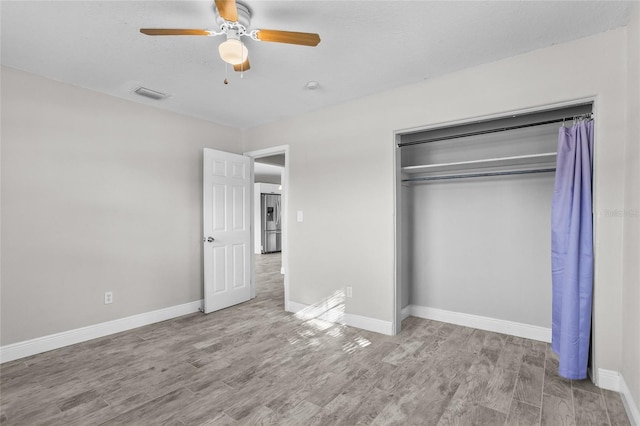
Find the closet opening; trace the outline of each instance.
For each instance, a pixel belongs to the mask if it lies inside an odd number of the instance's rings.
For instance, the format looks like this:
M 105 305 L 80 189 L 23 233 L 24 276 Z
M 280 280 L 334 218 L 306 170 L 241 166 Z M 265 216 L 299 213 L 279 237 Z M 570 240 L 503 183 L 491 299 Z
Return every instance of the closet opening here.
M 400 333 L 401 321 L 409 315 L 543 341 L 551 342 L 552 296 L 551 275 L 551 213 L 559 129 L 564 123 L 569 127 L 574 119 L 592 114 L 593 102 L 586 101 L 570 106 L 434 128 L 411 130 L 396 133 L 396 299 L 395 333 Z

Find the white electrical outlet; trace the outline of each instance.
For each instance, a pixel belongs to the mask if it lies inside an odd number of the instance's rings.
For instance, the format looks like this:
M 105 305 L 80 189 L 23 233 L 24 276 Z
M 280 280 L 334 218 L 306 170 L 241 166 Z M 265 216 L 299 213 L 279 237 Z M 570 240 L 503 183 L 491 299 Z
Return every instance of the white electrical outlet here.
M 346 289 L 346 297 L 352 297 L 352 288 L 351 286 L 347 286 Z
M 109 304 L 113 303 L 113 292 L 109 291 L 110 292 L 105 292 L 104 297 L 104 304 Z

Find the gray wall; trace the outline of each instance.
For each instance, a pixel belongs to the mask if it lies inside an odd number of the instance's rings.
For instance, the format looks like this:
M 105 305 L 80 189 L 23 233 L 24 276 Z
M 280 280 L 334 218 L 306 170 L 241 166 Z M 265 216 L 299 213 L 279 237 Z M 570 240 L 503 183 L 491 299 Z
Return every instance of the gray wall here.
M 2 67 L 1 192 L 2 204 L 1 345 L 8 344 L 202 299 L 201 233 L 202 201 L 202 148 L 206 147 L 235 152 L 241 152 L 239 131 L 67 85 Z M 114 304 L 104 306 L 103 297 L 106 290 L 114 291 Z
M 412 221 L 409 225 L 413 235 L 411 285 L 411 304 L 494 318 L 551 328 L 550 215 L 554 176 L 552 172 L 547 174 L 500 177 L 486 177 L 415 185 L 412 189 L 413 203 Z
M 627 36 L 628 68 L 628 103 L 629 131 L 625 152 L 626 168 L 625 198 L 624 209 L 626 215 L 609 217 L 610 221 L 624 221 L 624 243 L 622 313 L 622 375 L 635 401 L 635 405 L 640 408 L 640 250 L 640 81 L 638 77 L 640 73 L 640 4 L 636 4 L 628 30 Z

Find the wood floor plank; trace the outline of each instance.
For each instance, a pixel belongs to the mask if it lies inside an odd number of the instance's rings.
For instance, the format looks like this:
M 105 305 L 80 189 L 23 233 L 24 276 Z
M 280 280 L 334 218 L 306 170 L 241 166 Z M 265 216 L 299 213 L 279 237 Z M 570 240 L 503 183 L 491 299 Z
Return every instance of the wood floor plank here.
M 413 340 L 413 339 L 398 345 L 397 348 L 385 357 L 384 356 L 383 361 L 396 366 L 403 363 L 407 357 L 412 356 L 420 347 L 424 345 L 424 342 L 420 340 Z
M 480 405 L 503 413 L 508 414 L 512 398 L 517 377 L 517 373 L 511 370 L 507 370 L 500 368 L 496 368 L 488 380 L 484 390 Z
M 221 413 L 213 419 L 201 424 L 201 426 L 230 426 L 237 425 L 240 423 L 234 419 L 233 419 L 224 413 Z
M 4 371 L 1 371 L 3 375 L 0 382 L 0 394 L 3 398 L 0 398 L 0 409 L 4 414 L 5 410 L 11 411 L 19 409 L 22 406 L 26 405 L 30 399 L 35 394 L 39 394 L 43 392 L 42 386 L 37 381 L 35 378 L 26 377 L 20 378 L 4 378 Z M 28 376 L 28 373 L 23 375 Z
M 465 350 L 469 352 L 477 354 L 485 345 L 485 340 L 489 334 L 489 331 L 479 330 L 474 330 L 467 341 L 465 346 Z
M 252 413 L 256 407 L 263 406 L 270 396 L 276 391 L 279 384 L 260 379 L 256 379 L 246 383 L 243 387 L 241 387 L 233 390 L 226 398 L 216 402 L 223 410 L 227 414 L 231 417 L 237 420 L 242 420 Z
M 514 394 L 514 398 L 517 400 L 540 408 L 542 403 L 542 393 L 544 374 L 544 369 L 540 367 L 536 367 L 525 363 L 523 363 L 519 371 Z
M 419 404 L 417 408 L 413 413 L 411 417 L 417 420 L 421 424 L 436 424 L 440 419 L 458 390 L 459 384 L 445 379 L 434 379 L 423 386 L 424 391 L 420 397 L 420 401 L 429 401 L 428 404 Z
M 263 404 L 275 412 L 279 416 L 289 411 L 311 394 L 311 390 L 303 385 L 298 379 L 294 379 L 289 383 L 282 385 L 281 391 L 271 395 L 267 395 Z
M 400 365 L 393 370 L 388 372 L 387 376 L 382 380 L 378 381 L 377 387 L 382 390 L 389 393 L 394 393 L 401 392 L 407 383 L 413 382 L 417 375 L 420 371 L 409 365 Z
M 439 334 L 436 332 L 425 341 L 424 345 L 419 348 L 414 354 L 413 357 L 416 361 L 421 362 L 427 362 L 431 360 L 437 359 L 436 354 L 440 353 L 441 348 L 445 341 L 446 341 L 446 337 Z
M 359 398 L 360 403 L 356 405 L 355 409 L 350 410 L 348 414 L 345 418 L 343 424 L 354 425 L 369 425 L 386 405 L 393 400 L 393 395 L 373 387 L 367 394 Z M 436 403 L 429 397 L 430 404 Z
M 187 405 L 193 394 L 189 391 L 185 389 L 179 389 L 166 394 L 130 410 L 101 424 L 106 425 L 130 425 L 134 424 L 142 419 L 148 424 L 172 423 L 177 424 L 181 408 Z
M 368 368 L 361 374 L 344 388 L 344 391 L 350 392 L 351 391 L 362 391 L 366 392 L 373 388 L 377 387 L 382 389 L 386 386 L 382 385 L 378 386 L 381 381 L 388 382 L 388 378 L 392 377 L 397 368 L 396 366 L 385 362 L 375 362 L 370 364 L 366 364 Z M 418 375 L 419 371 L 415 374 Z
M 242 423 L 248 425 L 260 425 L 264 426 L 271 425 L 277 425 L 281 424 L 281 423 L 278 417 L 272 410 L 264 406 L 260 406 L 252 412 L 249 416 L 243 419 Z M 224 421 L 229 421 L 225 417 Z
M 496 363 L 496 366 L 506 369 L 514 370 L 514 371 L 518 372 L 522 363 L 522 359 L 525 350 L 523 346 L 507 341 L 503 347 L 501 351 L 498 359 Z
M 463 402 L 461 405 L 457 406 L 454 410 L 446 411 L 440 419 L 437 425 L 441 426 L 458 425 L 495 425 L 504 424 L 506 420 L 506 414 L 478 405 L 466 402 Z
M 375 417 L 371 423 L 371 425 L 378 426 L 385 426 L 404 425 L 408 424 L 407 419 L 407 414 L 402 404 L 398 401 L 399 402 L 390 403 L 382 409 L 380 413 Z
M 40 402 L 20 409 L 13 409 L 4 413 L 6 420 L 4 423 L 18 425 L 43 425 L 48 424 L 50 420 L 61 413 L 59 409 L 53 404 L 49 404 Z
M 314 378 L 312 382 L 308 383 L 309 389 L 311 390 L 310 395 L 305 399 L 308 401 L 320 407 L 323 407 L 337 396 L 348 383 L 348 382 L 343 376 L 337 375 L 331 372 L 320 375 Z
M 98 398 L 73 407 L 58 414 L 48 419 L 46 424 L 53 425 L 58 424 L 68 426 L 82 426 L 90 424 L 100 424 L 116 416 L 114 412 L 104 400 Z
M 526 364 L 537 367 L 544 368 L 545 364 L 545 354 L 541 352 L 524 352 L 522 359 L 523 363 Z
M 590 379 L 585 379 L 583 380 L 572 380 L 571 383 L 572 389 L 577 389 L 593 393 L 600 395 L 602 390 L 596 386 Z
M 604 398 L 611 425 L 614 426 L 630 426 L 631 424 L 625 410 L 621 395 L 619 393 L 603 389 L 602 394 Z
M 179 411 L 178 420 L 184 424 L 189 425 L 196 425 L 205 424 L 217 418 L 228 419 L 232 418 L 226 415 L 223 410 L 232 404 L 234 392 L 229 390 L 225 393 L 221 393 L 215 391 L 210 394 L 203 392 L 193 395 Z
M 499 349 L 502 349 L 506 343 L 508 336 L 504 334 L 492 332 L 488 332 L 484 342 L 484 346 L 487 347 Z
M 407 320 L 416 320 L 413 325 L 409 325 L 405 330 L 404 322 L 402 327 L 403 333 L 406 331 L 408 338 L 425 341 L 431 339 L 436 334 L 443 323 L 431 320 L 419 319 L 415 317 L 408 317 Z
M 540 407 L 536 407 L 520 401 L 514 400 L 511 405 L 508 417 L 507 418 L 506 425 L 513 426 L 536 426 L 540 424 L 541 409 Z
M 128 411 L 145 403 L 150 401 L 152 398 L 148 394 L 144 393 L 140 393 L 124 399 L 109 400 L 105 400 L 109 406 L 109 411 L 113 414 L 107 418 L 111 418 Z
M 344 420 L 356 407 L 360 400 L 344 393 L 341 393 L 315 414 L 307 423 L 308 426 L 319 426 L 329 424 L 345 424 Z
M 449 424 L 456 421 L 463 416 L 466 412 L 484 401 L 484 393 L 487 387 L 489 379 L 489 375 L 483 375 L 469 374 L 464 382 L 459 385 L 441 417 L 440 422 L 444 422 L 444 424 Z
M 609 425 L 609 420 L 605 403 L 603 396 L 599 393 L 594 393 L 577 389 L 573 389 L 573 398 L 575 410 L 576 425 L 587 425 L 592 426 L 600 425 L 605 426 Z
M 573 405 L 571 399 L 567 400 L 553 395 L 547 395 L 543 395 L 541 418 L 541 426 L 575 426 L 576 424 Z
M 571 385 L 571 381 L 563 378 L 558 375 L 558 360 L 547 356 L 545 364 L 544 380 L 543 393 L 551 395 L 567 400 L 571 400 L 572 396 Z
M 401 394 L 396 395 L 378 414 L 371 423 L 373 425 L 402 425 L 411 424 L 411 420 L 420 407 L 424 402 L 423 396 L 425 393 L 425 389 L 412 385 L 408 385 Z
M 66 399 L 59 404 L 58 407 L 62 412 L 66 411 L 78 406 L 97 400 L 103 407 L 108 405 L 100 396 L 98 392 L 94 389 L 85 391 Z
M 296 426 L 306 424 L 308 424 L 311 418 L 322 409 L 318 406 L 310 402 L 304 400 L 278 418 L 278 425 L 287 425 Z
M 483 347 L 471 366 L 469 370 L 470 373 L 480 375 L 491 375 L 493 371 L 496 367 L 498 359 L 500 355 L 501 349 L 488 347 Z

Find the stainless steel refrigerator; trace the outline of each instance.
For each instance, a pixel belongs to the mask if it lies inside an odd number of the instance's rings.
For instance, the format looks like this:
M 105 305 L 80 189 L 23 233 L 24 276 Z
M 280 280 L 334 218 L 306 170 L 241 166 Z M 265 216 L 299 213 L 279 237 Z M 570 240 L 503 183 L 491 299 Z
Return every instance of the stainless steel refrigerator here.
M 281 252 L 281 195 L 277 194 L 267 194 L 263 193 L 261 196 L 261 212 L 262 236 L 261 240 L 262 244 L 262 254 L 266 253 Z

